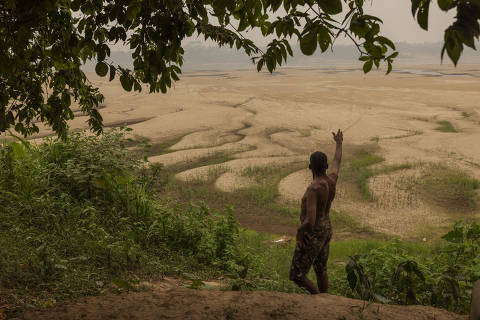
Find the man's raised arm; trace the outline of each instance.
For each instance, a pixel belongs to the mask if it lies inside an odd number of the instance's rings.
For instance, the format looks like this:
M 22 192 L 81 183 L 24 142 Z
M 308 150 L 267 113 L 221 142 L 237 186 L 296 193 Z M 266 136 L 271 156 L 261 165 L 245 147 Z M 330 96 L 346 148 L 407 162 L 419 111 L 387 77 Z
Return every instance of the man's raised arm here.
M 336 145 L 336 149 L 334 158 L 331 165 L 330 173 L 332 173 L 338 176 L 342 155 L 343 132 L 339 128 L 337 132 L 338 133 L 332 132 L 333 136 L 334 141 L 335 139 Z

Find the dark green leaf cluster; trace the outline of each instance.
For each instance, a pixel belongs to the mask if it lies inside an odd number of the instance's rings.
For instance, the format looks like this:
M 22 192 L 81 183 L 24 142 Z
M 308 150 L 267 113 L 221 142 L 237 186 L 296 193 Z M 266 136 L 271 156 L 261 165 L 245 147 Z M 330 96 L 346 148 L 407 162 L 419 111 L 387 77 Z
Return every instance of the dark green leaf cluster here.
M 473 283 L 480 277 L 480 227 L 477 223 L 467 224 L 459 222 L 455 224 L 454 228 L 442 237 L 446 242 L 435 250 L 432 257 L 412 257 L 399 241 L 395 241 L 388 245 L 361 256 L 352 257 L 346 267 L 347 278 L 351 296 L 384 303 L 430 305 L 447 309 L 455 312 L 468 313 L 470 309 L 470 296 Z
M 441 53 L 442 59 L 446 50 L 449 57 L 456 66 L 462 53 L 464 45 L 476 50 L 475 41 L 479 39 L 480 33 L 480 26 L 479 22 L 480 16 L 480 0 L 438 0 L 438 5 L 440 9 L 446 12 L 456 9 L 455 22 L 445 30 L 444 39 L 444 45 Z M 433 0 L 412 0 L 412 14 L 416 17 L 419 24 L 423 29 L 428 30 L 428 19 L 430 3 Z
M 78 20 L 72 14 L 71 1 L 15 1 L 9 0 L 0 2 L 0 133 L 13 126 L 15 130 L 26 135 L 38 132 L 37 122 L 44 122 L 60 135 L 64 135 L 67 129 L 67 121 L 74 117 L 71 107 L 72 100 L 77 101 L 82 111 L 89 116 L 89 124 L 96 132 L 101 129 L 102 118 L 96 109 L 103 99 L 97 88 L 91 85 L 80 68 L 84 60 L 95 48 L 95 44 L 79 34 L 76 27 Z M 109 50 L 105 44 L 101 50 Z

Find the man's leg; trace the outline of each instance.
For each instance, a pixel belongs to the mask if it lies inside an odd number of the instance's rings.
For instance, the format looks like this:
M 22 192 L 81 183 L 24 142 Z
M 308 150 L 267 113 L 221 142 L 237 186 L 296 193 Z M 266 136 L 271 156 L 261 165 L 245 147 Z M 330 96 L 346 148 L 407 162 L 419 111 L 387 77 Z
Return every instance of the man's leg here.
M 328 293 L 328 283 L 327 264 L 329 253 L 329 246 L 330 236 L 326 237 L 321 250 L 319 254 L 315 260 L 313 264 L 314 270 L 316 274 L 318 287 L 320 293 Z
M 300 287 L 306 290 L 311 294 L 317 294 L 321 293 L 319 290 L 312 281 L 305 276 L 304 276 L 300 278 L 290 279 L 293 281 Z
M 294 281 L 299 287 L 306 289 L 309 293 L 314 294 L 320 293 L 318 289 L 315 285 L 311 280 L 307 278 L 308 271 L 309 271 L 314 260 L 317 255 L 318 250 L 318 246 L 316 245 L 315 241 L 311 241 L 310 243 L 301 249 L 297 246 L 295 250 L 292 262 L 290 273 L 290 280 Z
M 316 272 L 317 282 L 320 294 L 321 293 L 328 293 L 328 275 L 326 271 L 327 270 L 323 270 L 319 272 Z

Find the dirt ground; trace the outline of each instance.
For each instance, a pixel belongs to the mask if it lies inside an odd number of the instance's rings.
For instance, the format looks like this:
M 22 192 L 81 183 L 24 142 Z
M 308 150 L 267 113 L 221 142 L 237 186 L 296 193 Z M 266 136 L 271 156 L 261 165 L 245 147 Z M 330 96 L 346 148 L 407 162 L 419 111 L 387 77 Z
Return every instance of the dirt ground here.
M 149 290 L 141 292 L 133 292 L 99 297 L 88 297 L 56 305 L 46 311 L 28 312 L 18 319 L 29 320 L 74 320 L 79 319 L 97 320 L 110 319 L 127 320 L 140 319 L 145 320 L 152 319 L 211 319 L 234 320 L 267 319 L 290 319 L 294 320 L 307 319 L 343 320 L 366 319 L 404 320 L 409 319 L 442 320 L 467 319 L 467 317 L 430 307 L 418 306 L 399 306 L 372 304 L 361 301 L 338 296 L 323 294 L 316 296 L 263 291 L 247 292 L 211 290 L 196 290 L 174 287 L 169 284 L 165 285 L 160 284 Z

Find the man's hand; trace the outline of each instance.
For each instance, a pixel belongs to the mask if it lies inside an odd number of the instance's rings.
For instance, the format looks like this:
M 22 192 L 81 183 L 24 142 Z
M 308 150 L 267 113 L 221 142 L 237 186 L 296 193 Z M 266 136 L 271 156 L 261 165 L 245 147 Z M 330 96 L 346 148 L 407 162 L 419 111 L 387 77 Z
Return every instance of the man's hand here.
M 307 245 L 310 240 L 310 236 L 305 230 L 299 229 L 296 236 L 296 242 L 299 248 L 301 249 Z
M 334 158 L 331 165 L 330 174 L 335 174 L 337 178 L 338 177 L 340 166 L 342 155 L 343 132 L 339 128 L 337 132 L 338 133 L 332 132 L 333 138 L 335 140 L 336 144 L 336 149 Z
M 332 132 L 333 138 L 337 144 L 342 144 L 343 142 L 343 133 L 339 128 L 336 134 L 334 133 L 336 132 Z

